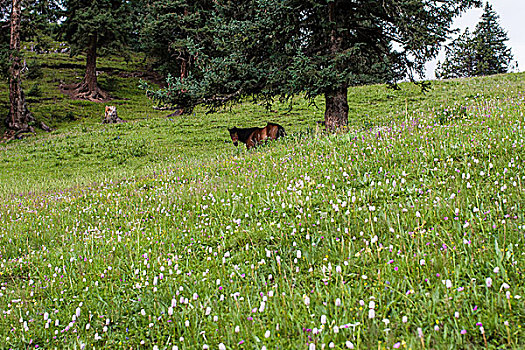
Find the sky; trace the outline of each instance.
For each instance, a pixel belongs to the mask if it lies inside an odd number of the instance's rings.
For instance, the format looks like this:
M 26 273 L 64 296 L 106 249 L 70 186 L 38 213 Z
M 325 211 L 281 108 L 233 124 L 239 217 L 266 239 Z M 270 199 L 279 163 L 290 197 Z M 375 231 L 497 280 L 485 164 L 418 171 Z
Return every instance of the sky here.
M 510 47 L 514 56 L 514 60 L 518 62 L 518 71 L 525 71 L 525 0 L 490 0 L 489 2 L 492 6 L 493 10 L 499 15 L 499 24 L 507 33 L 509 40 L 506 45 Z M 468 10 L 462 16 L 457 18 L 452 28 L 460 28 L 462 33 L 465 28 L 469 28 L 472 33 L 476 25 L 480 20 L 485 5 L 485 1 L 482 7 Z M 437 61 L 443 61 L 445 56 L 443 48 L 437 59 L 427 63 L 426 68 L 426 79 L 435 79 L 434 71 Z

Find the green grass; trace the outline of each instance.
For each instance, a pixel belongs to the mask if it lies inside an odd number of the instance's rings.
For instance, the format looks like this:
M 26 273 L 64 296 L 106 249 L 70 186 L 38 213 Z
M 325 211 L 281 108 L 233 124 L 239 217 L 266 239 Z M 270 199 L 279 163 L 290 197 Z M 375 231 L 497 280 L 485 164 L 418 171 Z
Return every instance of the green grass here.
M 315 132 L 315 121 L 322 119 L 322 100 L 317 109 L 296 98 L 296 109 L 289 112 L 286 105 L 274 105 L 275 112 L 266 112 L 263 107 L 246 103 L 212 115 L 198 108 L 194 115 L 165 119 L 166 112 L 153 112 L 132 79 L 119 82 L 118 86 L 129 86 L 129 92 L 114 91 L 124 97 L 118 111 L 129 123 L 113 126 L 100 125 L 102 106 L 85 102 L 83 119 L 56 123 L 57 131 L 4 145 L 0 154 L 0 348 L 101 348 L 218 349 L 221 343 L 228 349 L 380 348 L 434 349 L 521 348 L 525 346 L 524 282 L 525 187 L 525 74 L 514 74 L 491 77 L 437 82 L 426 96 L 408 84 L 398 93 L 379 85 L 350 89 L 351 123 L 348 135 L 326 136 Z M 270 120 L 283 124 L 291 136 L 251 152 L 233 149 L 225 127 L 260 125 Z M 54 108 L 70 106 L 77 116 L 80 107 L 62 96 Z M 52 89 L 46 84 L 41 84 L 45 94 Z
M 18 192 L 50 190 L 136 175 L 143 176 L 181 159 L 216 159 L 233 152 L 226 128 L 236 125 L 240 127 L 263 126 L 268 121 L 278 122 L 284 126 L 289 134 L 315 130 L 317 121 L 323 120 L 324 101 L 318 98 L 312 106 L 299 97 L 293 100 L 294 109 L 290 110 L 288 104 L 276 103 L 269 112 L 263 106 L 247 102 L 209 115 L 204 108 L 197 108 L 194 114 L 171 118 L 164 117 L 172 112 L 153 110 L 152 104 L 138 87 L 139 78 L 122 78 L 120 73 L 144 72 L 141 56 L 129 62 L 116 58 L 103 58 L 99 60 L 99 68 L 103 72 L 99 77 L 100 84 L 116 98 L 109 103 L 118 106 L 119 116 L 131 123 L 117 126 L 101 125 L 105 104 L 72 100 L 58 90 L 60 82 L 71 83 L 80 80 L 83 74 L 84 57 L 71 58 L 64 54 L 39 55 L 28 52 L 27 61 L 34 61 L 43 66 L 41 78 L 25 81 L 26 90 L 38 83 L 42 97 L 29 98 L 29 108 L 39 121 L 43 121 L 55 128 L 54 132 L 3 146 L 4 152 L 0 153 L 0 164 L 6 166 L 0 175 L 0 195 Z M 402 84 L 402 91 L 397 92 L 387 89 L 384 85 L 357 87 L 349 90 L 350 126 L 362 131 L 388 122 L 401 120 L 418 111 L 436 113 L 442 122 L 446 122 L 449 114 L 476 100 L 505 98 L 523 91 L 523 73 L 493 77 L 435 82 L 431 92 L 424 95 L 413 84 Z M 0 90 L 0 114 L 6 115 L 8 111 L 7 85 Z M 58 68 L 63 66 L 76 68 Z

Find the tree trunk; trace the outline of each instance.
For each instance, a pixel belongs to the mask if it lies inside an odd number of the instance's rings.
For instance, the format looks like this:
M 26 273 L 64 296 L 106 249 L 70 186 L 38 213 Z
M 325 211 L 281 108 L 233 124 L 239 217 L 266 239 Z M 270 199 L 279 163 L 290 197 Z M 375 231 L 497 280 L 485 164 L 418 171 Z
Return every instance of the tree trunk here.
M 347 98 L 347 94 L 348 90 L 346 86 L 339 87 L 339 88 L 325 93 L 326 106 L 325 113 L 325 126 L 328 132 L 335 132 L 340 130 L 348 124 L 348 110 L 349 110 Z
M 347 88 L 347 84 L 343 84 L 325 92 L 326 107 L 325 112 L 325 127 L 328 132 L 336 132 L 340 130 L 348 124 L 348 113 Z M 343 42 L 343 38 L 337 29 L 336 8 L 338 1 L 335 1 L 328 4 L 328 10 L 329 20 L 332 24 L 332 29 L 330 33 L 330 52 L 333 60 L 335 60 L 337 55 L 340 54 Z M 334 67 L 339 70 L 344 67 Z
M 180 77 L 181 83 L 188 77 L 192 59 L 192 56 L 186 50 L 182 50 L 184 51 L 179 52 L 179 59 L 181 62 L 181 70 Z M 194 108 L 190 107 L 177 106 L 177 111 L 167 116 L 168 117 L 179 116 L 185 114 L 191 114 Z M 184 17 L 187 17 L 189 14 L 188 8 L 186 6 L 184 9 Z
M 23 91 L 21 85 L 21 70 L 20 47 L 20 34 L 21 12 L 21 0 L 13 0 L 12 5 L 11 24 L 10 50 L 11 48 L 10 58 L 11 62 L 9 88 L 10 87 L 9 95 L 10 99 L 10 111 L 7 120 L 7 127 L 18 134 L 25 132 L 34 132 L 33 127 L 29 125 L 35 121 L 28 109 Z
M 95 34 L 90 39 L 86 54 L 86 70 L 83 82 L 76 86 L 73 96 L 76 98 L 84 99 L 92 101 L 106 101 L 108 98 L 108 94 L 99 88 L 97 81 L 96 69 L 97 51 L 97 35 Z
M 95 34 L 91 39 L 86 55 L 86 70 L 84 79 L 84 83 L 87 87 L 89 92 L 95 92 L 98 86 L 97 83 L 96 67 L 97 53 L 97 37 Z

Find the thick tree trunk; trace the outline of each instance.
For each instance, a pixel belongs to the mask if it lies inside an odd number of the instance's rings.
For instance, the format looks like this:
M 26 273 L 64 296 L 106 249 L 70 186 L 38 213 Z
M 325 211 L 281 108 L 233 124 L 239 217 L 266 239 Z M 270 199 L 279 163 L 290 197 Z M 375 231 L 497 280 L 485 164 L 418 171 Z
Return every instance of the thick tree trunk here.
M 84 80 L 84 84 L 86 85 L 90 92 L 94 92 L 98 88 L 97 81 L 96 71 L 97 49 L 97 37 L 96 35 L 91 38 L 89 46 L 87 50 L 86 57 L 86 70 Z
M 188 77 L 192 59 L 192 56 L 185 50 L 179 53 L 179 59 L 181 63 L 181 67 L 180 78 L 181 82 Z M 177 106 L 176 112 L 175 112 L 166 117 L 170 117 L 179 116 L 185 114 L 191 114 L 193 110 L 191 107 Z M 186 6 L 184 9 L 184 17 L 187 17 L 189 14 L 188 8 Z
M 73 96 L 77 98 L 84 99 L 92 101 L 106 101 L 108 98 L 108 94 L 104 91 L 99 88 L 97 81 L 96 69 L 97 51 L 97 36 L 95 33 L 90 39 L 89 45 L 87 49 L 86 56 L 86 68 L 85 75 L 83 80 L 80 84 L 76 86 Z
M 343 127 L 347 126 L 348 122 L 348 110 L 349 110 L 347 98 L 347 91 L 348 91 L 346 86 L 342 86 L 337 89 L 325 93 L 326 106 L 325 113 L 325 126 L 328 132 L 333 132 L 342 131 Z
M 328 132 L 333 132 L 342 131 L 343 127 L 347 126 L 348 122 L 348 113 L 347 88 L 347 84 L 343 84 L 325 92 L 326 107 L 325 112 L 325 127 Z M 335 1 L 328 4 L 328 14 L 329 20 L 332 24 L 332 29 L 330 33 L 330 52 L 332 57 L 335 61 L 337 55 L 340 54 L 343 42 L 343 38 L 337 28 L 336 7 L 339 1 Z M 336 67 L 336 69 L 342 68 L 344 67 Z
M 9 95 L 10 99 L 10 110 L 7 121 L 7 126 L 10 130 L 14 131 L 17 135 L 24 132 L 34 132 L 33 128 L 29 125 L 35 121 L 28 109 L 23 91 L 21 85 L 21 70 L 20 47 L 20 34 L 21 12 L 21 0 L 13 0 L 12 4 L 11 23 L 11 30 L 10 47 L 11 51 L 10 58 L 11 62 L 9 88 L 10 87 Z

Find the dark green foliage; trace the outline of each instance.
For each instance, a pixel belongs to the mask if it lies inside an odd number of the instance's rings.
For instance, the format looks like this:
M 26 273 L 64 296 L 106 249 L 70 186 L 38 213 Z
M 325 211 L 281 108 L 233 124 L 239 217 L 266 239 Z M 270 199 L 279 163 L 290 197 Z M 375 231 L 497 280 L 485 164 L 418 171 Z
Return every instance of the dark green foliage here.
M 480 22 L 478 23 L 474 32 L 475 43 L 475 47 L 477 58 L 477 75 L 488 75 L 508 72 L 513 58 L 511 53 L 511 49 L 507 47 L 505 42 L 509 40 L 507 34 L 499 24 L 499 16 L 492 8 L 492 6 L 487 3 Z
M 143 11 L 137 15 L 141 37 L 141 49 L 151 57 L 155 58 L 158 70 L 164 73 L 172 73 L 185 78 L 196 63 L 198 59 L 195 55 L 197 47 L 211 47 L 212 41 L 211 31 L 208 27 L 209 22 L 208 17 L 213 7 L 213 1 L 207 0 L 188 1 L 184 0 L 137 0 L 147 4 L 147 6 L 139 6 Z
M 129 5 L 128 1 L 118 0 L 101 0 L 97 1 L 85 0 L 65 0 L 64 5 L 66 9 L 63 15 L 66 19 L 61 28 L 62 37 L 71 45 L 71 52 L 73 56 L 84 52 L 89 46 L 94 37 L 96 38 L 97 52 L 98 55 L 103 55 L 109 52 L 122 52 L 132 27 Z
M 168 104 L 189 105 L 204 103 L 214 108 L 232 101 L 237 101 L 244 96 L 251 96 L 271 104 L 275 96 L 285 99 L 303 92 L 310 99 L 344 87 L 381 82 L 394 83 L 404 78 L 411 78 L 421 75 L 426 61 L 436 56 L 440 46 L 447 36 L 453 18 L 469 7 L 477 5 L 478 1 L 467 0 L 447 2 L 432 2 L 416 0 L 402 1 L 387 0 L 379 2 L 360 0 L 355 1 L 297 0 L 246 0 L 236 1 L 215 2 L 213 10 L 207 14 L 206 37 L 213 37 L 213 43 L 191 41 L 190 32 L 184 48 L 198 58 L 198 62 L 189 74 L 188 79 L 179 79 L 177 70 L 168 80 L 168 88 L 161 91 L 147 91 L 154 99 Z
M 446 48 L 446 58 L 442 63 L 440 62 L 436 71 L 436 77 L 445 79 L 450 78 L 480 76 L 495 74 L 506 73 L 511 69 L 513 57 L 511 49 L 506 46 L 506 41 L 508 41 L 508 36 L 498 23 L 499 17 L 490 4 L 487 3 L 483 14 L 472 35 L 468 29 L 450 44 Z
M 468 28 L 461 35 L 445 47 L 446 53 L 446 59 L 442 62 L 438 62 L 436 70 L 436 77 L 445 79 L 474 76 L 476 71 L 476 54 L 472 36 Z
M 57 23 L 61 12 L 60 6 L 60 0 L 25 0 L 22 4 L 21 41 L 28 41 L 34 40 L 37 44 L 33 47 L 37 51 L 45 51 L 49 49 L 49 43 L 52 42 L 52 38 L 56 32 L 58 25 Z M 4 50 L 9 47 L 10 21 L 11 1 L 2 1 L 0 4 L 0 50 L 1 52 L 4 45 Z M 0 63 L 7 56 L 4 54 L 4 58 L 0 57 Z
M 61 0 L 28 0 L 23 5 L 24 7 L 22 15 L 22 41 L 35 40 L 37 44 L 44 43 L 49 43 L 51 38 L 56 33 L 58 26 L 58 22 L 62 11 L 60 6 Z M 37 49 L 43 50 L 47 50 L 49 47 L 37 47 Z
M 4 42 L 0 42 L 0 78 L 1 78 L 5 79 L 8 75 L 9 63 L 9 50 L 8 46 Z
M 41 65 L 35 60 L 31 60 L 27 62 L 27 71 L 25 75 L 27 79 L 33 80 L 35 79 L 39 79 L 43 77 L 43 71 Z
M 33 85 L 32 85 L 30 89 L 27 91 L 26 95 L 29 97 L 41 97 L 42 95 L 42 91 L 39 84 L 37 83 Z

